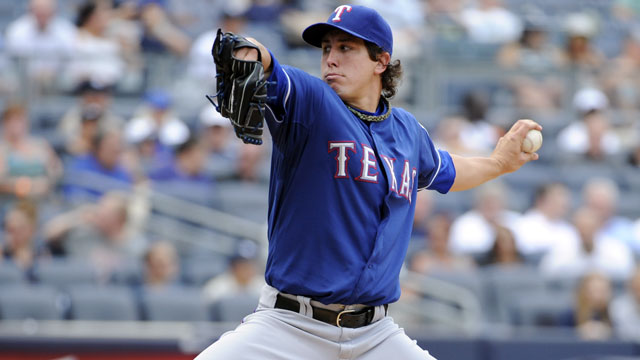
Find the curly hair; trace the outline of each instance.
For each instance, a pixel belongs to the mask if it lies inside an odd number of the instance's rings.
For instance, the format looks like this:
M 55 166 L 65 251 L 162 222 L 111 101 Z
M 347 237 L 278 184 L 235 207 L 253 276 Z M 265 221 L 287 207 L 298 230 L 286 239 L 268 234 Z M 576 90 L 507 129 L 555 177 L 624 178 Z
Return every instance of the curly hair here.
M 396 95 L 398 87 L 401 81 L 403 71 L 400 60 L 396 59 L 388 64 L 386 70 L 381 74 L 382 86 L 382 94 L 385 98 L 389 99 Z M 379 56 L 385 51 L 377 45 L 366 40 L 365 43 L 369 56 L 372 61 L 378 61 Z

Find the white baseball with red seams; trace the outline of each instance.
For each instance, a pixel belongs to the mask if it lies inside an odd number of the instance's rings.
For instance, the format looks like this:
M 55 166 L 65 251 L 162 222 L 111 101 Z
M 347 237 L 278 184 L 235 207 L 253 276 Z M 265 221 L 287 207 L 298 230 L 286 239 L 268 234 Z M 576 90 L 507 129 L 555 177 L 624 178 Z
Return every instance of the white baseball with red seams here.
M 522 147 L 522 151 L 528 153 L 532 153 L 537 151 L 542 145 L 543 140 L 542 133 L 538 130 L 533 129 L 529 131 L 523 141 Z

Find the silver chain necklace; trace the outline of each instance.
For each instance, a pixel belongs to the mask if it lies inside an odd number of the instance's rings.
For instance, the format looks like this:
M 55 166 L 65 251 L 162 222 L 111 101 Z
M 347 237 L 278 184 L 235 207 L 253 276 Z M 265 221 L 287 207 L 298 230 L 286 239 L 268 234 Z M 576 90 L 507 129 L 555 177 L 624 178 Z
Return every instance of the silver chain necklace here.
M 387 110 L 384 114 L 380 115 L 371 115 L 365 114 L 358 110 L 345 103 L 346 107 L 355 115 L 359 118 L 364 121 L 371 122 L 380 122 L 386 119 L 390 116 L 391 112 L 391 107 L 388 100 L 384 97 L 381 97 L 381 100 L 387 108 Z

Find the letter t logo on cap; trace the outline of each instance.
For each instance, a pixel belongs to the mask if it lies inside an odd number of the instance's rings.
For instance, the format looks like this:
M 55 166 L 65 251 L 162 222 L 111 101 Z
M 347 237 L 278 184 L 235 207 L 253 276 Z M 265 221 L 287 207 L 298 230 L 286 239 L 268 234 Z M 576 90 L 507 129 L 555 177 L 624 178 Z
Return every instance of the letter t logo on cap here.
M 335 17 L 332 20 L 333 22 L 337 22 L 341 21 L 341 16 L 346 9 L 347 12 L 351 12 L 352 8 L 351 6 L 347 5 L 341 5 L 337 7 L 334 12 L 336 13 Z

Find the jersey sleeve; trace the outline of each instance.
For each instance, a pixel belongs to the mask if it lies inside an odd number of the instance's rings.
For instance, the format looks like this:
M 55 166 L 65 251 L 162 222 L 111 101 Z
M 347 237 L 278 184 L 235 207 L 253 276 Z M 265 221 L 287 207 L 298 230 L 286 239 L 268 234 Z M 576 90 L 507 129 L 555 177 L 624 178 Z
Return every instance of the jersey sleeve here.
M 418 190 L 427 189 L 435 190 L 443 194 L 448 192 L 452 186 L 455 179 L 456 173 L 452 158 L 447 151 L 437 149 L 426 130 L 421 126 L 423 134 L 421 141 L 420 168 L 425 170 L 419 174 L 418 181 Z
M 285 136 L 289 138 L 302 128 L 310 128 L 316 117 L 312 116 L 321 102 L 324 95 L 323 84 L 321 80 L 299 69 L 280 64 L 272 53 L 272 70 L 268 80 L 267 97 L 267 123 L 274 140 Z

